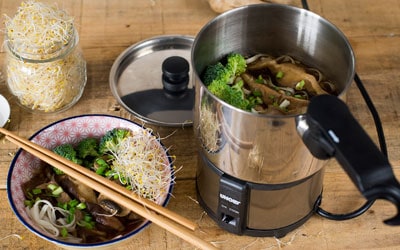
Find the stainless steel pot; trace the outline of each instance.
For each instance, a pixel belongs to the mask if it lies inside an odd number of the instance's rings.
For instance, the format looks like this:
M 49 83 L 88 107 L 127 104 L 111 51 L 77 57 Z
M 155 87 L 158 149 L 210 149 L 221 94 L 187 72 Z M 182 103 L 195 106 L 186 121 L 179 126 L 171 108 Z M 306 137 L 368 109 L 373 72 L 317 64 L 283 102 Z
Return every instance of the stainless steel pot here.
M 206 66 L 216 62 L 231 52 L 236 52 L 246 55 L 254 55 L 260 53 L 266 53 L 274 56 L 289 55 L 309 66 L 319 69 L 330 79 L 337 84 L 341 98 L 345 98 L 345 93 L 352 82 L 354 74 L 355 61 L 352 49 L 345 36 L 336 27 L 326 20 L 315 14 L 305 10 L 284 5 L 262 4 L 246 6 L 224 13 L 207 24 L 200 32 L 195 39 L 192 51 L 192 64 L 194 68 L 194 79 L 196 87 L 195 126 L 201 145 L 203 154 L 222 171 L 245 181 L 270 184 L 286 183 L 303 179 L 321 169 L 324 163 L 316 159 L 310 154 L 297 133 L 295 116 L 281 116 L 259 115 L 237 109 L 220 100 L 210 93 L 202 82 L 200 77 Z
M 268 4 L 258 4 L 242 7 L 223 13 L 205 25 L 196 37 L 192 49 L 193 76 L 196 93 L 194 116 L 194 126 L 199 146 L 199 162 L 197 174 L 197 188 L 200 202 L 210 215 L 224 228 L 234 233 L 262 236 L 281 236 L 299 226 L 312 215 L 321 195 L 324 161 L 313 157 L 298 134 L 297 124 L 301 116 L 296 115 L 282 116 L 256 114 L 240 110 L 222 101 L 211 94 L 201 80 L 202 73 L 207 65 L 215 63 L 231 52 L 235 52 L 250 56 L 260 53 L 268 54 L 274 56 L 289 55 L 309 66 L 319 69 L 329 79 L 336 83 L 340 93 L 340 98 L 345 99 L 345 93 L 353 81 L 355 61 L 352 49 L 344 34 L 328 21 L 309 11 L 284 5 Z
M 388 159 L 383 155 L 353 117 L 343 101 L 355 74 L 355 61 L 352 49 L 344 34 L 332 24 L 323 18 L 311 12 L 291 6 L 271 4 L 260 4 L 242 7 L 223 13 L 204 26 L 195 39 L 192 49 L 192 61 L 195 92 L 194 128 L 198 139 L 199 151 L 199 162 L 197 172 L 197 190 L 200 203 L 212 218 L 223 228 L 233 233 L 260 236 L 282 236 L 302 224 L 313 214 L 321 199 L 324 159 L 335 157 L 368 201 L 380 198 L 386 199 L 394 203 L 400 211 L 400 185 L 394 176 Z M 201 80 L 202 73 L 207 65 L 216 63 L 232 51 L 245 55 L 268 54 L 274 56 L 289 55 L 307 65 L 318 69 L 335 84 L 339 91 L 338 98 L 331 95 L 323 95 L 312 98 L 306 114 L 286 116 L 256 114 L 240 110 L 220 100 L 210 93 Z M 400 225 L 400 213 L 386 221 L 387 224 Z

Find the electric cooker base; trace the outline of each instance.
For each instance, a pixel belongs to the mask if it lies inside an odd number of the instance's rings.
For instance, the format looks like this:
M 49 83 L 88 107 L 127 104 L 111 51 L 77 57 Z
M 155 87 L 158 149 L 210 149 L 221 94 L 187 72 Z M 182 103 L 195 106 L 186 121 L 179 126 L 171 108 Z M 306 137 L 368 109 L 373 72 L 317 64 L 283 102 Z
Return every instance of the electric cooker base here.
M 234 234 L 261 237 L 265 236 L 270 237 L 282 237 L 302 225 L 313 215 L 321 200 L 323 176 L 323 168 L 315 173 L 301 180 L 289 183 L 279 184 L 261 184 L 244 181 L 228 175 L 213 165 L 205 156 L 200 153 L 199 156 L 196 184 L 198 200 L 200 204 L 212 219 L 222 228 Z

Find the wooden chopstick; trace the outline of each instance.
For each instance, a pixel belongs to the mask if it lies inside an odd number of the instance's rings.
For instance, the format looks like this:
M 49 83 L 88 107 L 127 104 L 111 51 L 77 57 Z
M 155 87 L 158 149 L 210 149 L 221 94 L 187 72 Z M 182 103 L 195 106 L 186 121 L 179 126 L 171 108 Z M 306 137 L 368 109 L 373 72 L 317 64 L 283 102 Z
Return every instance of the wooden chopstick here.
M 28 140 L 15 135 L 9 131 L 2 128 L 0 128 L 0 132 L 6 135 L 6 139 L 51 165 L 58 168 L 70 176 L 85 183 L 87 185 L 109 197 L 113 197 L 113 200 L 122 205 L 125 206 L 141 216 L 149 220 L 193 245 L 203 249 L 217 249 L 214 245 L 201 239 L 191 232 L 192 231 L 181 223 L 181 216 L 177 215 L 163 207 L 163 217 L 149 206 L 146 205 L 143 198 L 136 200 L 131 199 L 132 192 L 129 192 L 130 196 L 126 196 L 125 191 L 118 193 L 122 189 L 114 190 L 109 184 L 107 179 L 98 175 L 91 171 L 67 160 L 49 150 L 38 145 Z M 88 171 L 96 175 L 92 178 L 83 173 Z M 165 216 L 166 213 L 169 217 Z M 177 220 L 174 218 L 180 218 Z M 64 163 L 65 160 L 67 164 Z M 114 183 L 112 184 L 119 185 Z

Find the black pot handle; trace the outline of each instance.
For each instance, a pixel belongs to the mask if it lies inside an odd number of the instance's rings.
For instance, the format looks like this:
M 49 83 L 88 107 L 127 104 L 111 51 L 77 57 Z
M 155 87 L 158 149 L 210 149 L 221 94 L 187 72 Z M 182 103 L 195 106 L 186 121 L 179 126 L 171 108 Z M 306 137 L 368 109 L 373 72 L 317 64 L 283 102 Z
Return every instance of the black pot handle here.
M 312 98 L 307 110 L 307 114 L 297 118 L 297 127 L 304 142 L 310 151 L 316 158 L 325 159 L 335 157 L 365 198 L 370 201 L 377 199 L 385 199 L 390 201 L 396 205 L 397 209 L 397 215 L 385 221 L 386 224 L 393 225 L 400 225 L 400 185 L 395 177 L 391 166 L 387 158 L 381 152 L 372 140 L 353 116 L 345 103 L 335 96 L 329 95 L 321 95 Z

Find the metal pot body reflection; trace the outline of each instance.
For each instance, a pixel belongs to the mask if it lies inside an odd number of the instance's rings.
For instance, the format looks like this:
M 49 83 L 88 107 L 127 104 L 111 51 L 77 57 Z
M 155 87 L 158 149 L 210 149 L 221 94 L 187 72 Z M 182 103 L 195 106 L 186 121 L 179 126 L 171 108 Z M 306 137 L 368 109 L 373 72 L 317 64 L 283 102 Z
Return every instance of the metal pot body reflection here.
M 345 94 L 352 82 L 354 75 L 355 62 L 352 49 L 346 37 L 330 22 L 311 12 L 291 6 L 271 4 L 256 4 L 238 8 L 221 14 L 204 26 L 195 39 L 192 49 L 192 62 L 195 91 L 194 128 L 199 148 L 199 164 L 197 176 L 197 187 L 200 199 L 205 207 L 219 220 L 222 215 L 218 215 L 221 191 L 221 173 L 241 182 L 257 186 L 265 184 L 268 190 L 268 199 L 271 200 L 271 190 L 279 189 L 289 183 L 300 183 L 312 177 L 319 178 L 306 188 L 297 194 L 296 202 L 302 200 L 308 203 L 308 209 L 312 210 L 322 190 L 322 172 L 325 162 L 313 157 L 298 134 L 297 123 L 298 115 L 281 116 L 256 114 L 238 109 L 222 101 L 210 93 L 202 81 L 201 76 L 207 65 L 214 64 L 233 51 L 249 56 L 261 53 L 273 56 L 289 55 L 309 66 L 319 70 L 339 88 L 340 99 L 345 99 Z M 300 220 L 311 211 L 305 211 L 286 222 L 285 215 L 281 215 L 281 224 L 270 225 L 266 222 L 264 229 L 284 227 Z M 257 217 L 279 214 L 281 206 L 277 203 L 274 211 L 269 210 L 267 214 L 261 215 L 263 209 L 258 209 L 258 215 L 251 214 L 247 211 L 245 217 L 247 222 L 243 227 L 249 227 L 249 221 L 257 221 Z M 246 210 L 254 204 L 248 191 Z M 215 168 L 214 174 L 206 174 L 205 168 Z M 284 207 L 296 206 L 288 201 Z M 262 201 L 262 192 L 257 195 L 257 199 Z M 257 226 L 262 230 L 263 225 Z M 275 196 L 281 196 L 280 192 Z
M 254 55 L 259 53 L 268 54 L 274 56 L 289 55 L 309 66 L 319 69 L 329 79 L 336 84 L 342 97 L 353 80 L 354 72 L 354 58 L 352 50 L 346 38 L 337 28 L 316 14 L 300 9 L 282 5 L 263 4 L 244 7 L 222 14 L 205 26 L 195 39 L 192 52 L 192 60 L 196 90 L 195 119 L 195 128 L 201 144 L 202 152 L 213 163 L 224 172 L 243 180 L 259 183 L 286 183 L 301 179 L 314 173 L 324 165 L 313 158 L 304 145 L 301 139 L 297 134 L 295 116 L 278 116 L 260 115 L 240 110 L 220 100 L 210 93 L 201 80 L 201 75 L 207 65 L 212 64 L 220 60 L 229 53 L 236 52 L 246 55 Z

